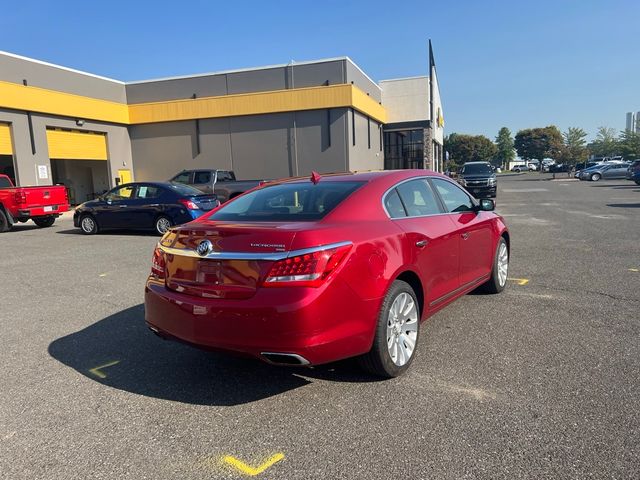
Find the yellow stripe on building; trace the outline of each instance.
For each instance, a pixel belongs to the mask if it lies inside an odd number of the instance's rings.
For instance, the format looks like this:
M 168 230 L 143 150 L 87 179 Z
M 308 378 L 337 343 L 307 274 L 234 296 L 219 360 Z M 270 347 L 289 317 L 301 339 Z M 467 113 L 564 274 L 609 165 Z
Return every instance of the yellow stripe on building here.
M 0 155 L 13 155 L 13 150 L 11 136 L 11 129 L 9 124 L 0 123 Z
M 0 107 L 25 111 L 31 111 L 81 119 L 88 119 L 123 124 L 138 124 L 263 114 L 333 108 L 353 108 L 381 123 L 386 122 L 386 112 L 383 106 L 352 84 L 345 84 L 209 97 L 135 104 L 130 105 L 13 83 L 0 81 Z
M 47 129 L 47 139 L 49 151 L 49 158 L 54 159 L 70 159 L 93 160 L 107 160 L 108 156 L 106 138 L 104 134 Z
M 144 103 L 129 105 L 130 124 L 138 124 L 186 120 L 264 114 L 344 107 L 352 107 L 383 123 L 387 116 L 382 106 L 351 84 L 336 85 L 230 95 L 192 99 Z
M 88 119 L 125 124 L 129 122 L 128 106 L 123 103 L 114 102 L 30 86 L 25 86 L 18 84 L 4 81 L 0 81 L 0 107 L 25 111 L 30 111 L 83 119 Z

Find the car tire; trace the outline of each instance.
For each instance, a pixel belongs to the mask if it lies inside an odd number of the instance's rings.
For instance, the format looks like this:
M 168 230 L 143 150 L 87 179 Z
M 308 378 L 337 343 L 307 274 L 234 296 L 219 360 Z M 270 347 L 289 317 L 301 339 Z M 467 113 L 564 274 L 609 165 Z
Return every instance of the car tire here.
M 173 224 L 170 218 L 164 215 L 159 215 L 156 219 L 154 223 L 155 230 L 157 234 L 161 236 L 165 234 Z
M 44 228 L 51 227 L 54 223 L 56 219 L 55 217 L 51 216 L 52 217 L 48 217 L 34 218 L 33 220 L 36 225 L 40 228 Z
M 487 282 L 480 286 L 480 290 L 486 293 L 495 294 L 502 292 L 506 286 L 508 273 L 509 259 L 509 251 L 504 237 L 501 237 L 496 248 L 492 267 L 491 276 Z
M 85 214 L 80 217 L 79 221 L 79 225 L 81 230 L 83 234 L 88 235 L 92 235 L 98 233 L 98 225 L 94 217 L 88 214 Z
M 601 175 L 596 173 L 591 175 L 590 180 L 596 182 L 600 180 L 601 176 Z
M 403 374 L 410 366 L 416 355 L 416 350 L 419 338 L 420 308 L 414 291 L 410 285 L 403 281 L 397 279 L 392 284 L 383 300 L 377 320 L 375 334 L 372 347 L 369 352 L 358 359 L 361 366 L 367 371 L 377 376 L 388 378 L 393 378 Z
M 11 226 L 7 217 L 3 209 L 0 208 L 0 233 L 2 232 L 6 232 L 11 229 Z

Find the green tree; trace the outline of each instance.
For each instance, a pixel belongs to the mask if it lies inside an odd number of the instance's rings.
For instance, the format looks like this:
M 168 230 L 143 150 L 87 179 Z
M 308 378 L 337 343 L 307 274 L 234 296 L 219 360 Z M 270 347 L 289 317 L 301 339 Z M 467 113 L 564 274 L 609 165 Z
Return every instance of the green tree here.
M 515 158 L 514 141 L 510 131 L 507 127 L 502 127 L 499 131 L 495 141 L 497 149 L 495 157 L 496 166 L 507 167 L 509 162 Z
M 559 159 L 564 163 L 574 165 L 579 162 L 584 161 L 588 158 L 589 151 L 586 147 L 586 142 L 587 132 L 580 128 L 574 127 L 570 127 L 563 133 L 564 145 Z
M 594 156 L 601 157 L 619 155 L 620 153 L 620 143 L 618 140 L 615 129 L 607 127 L 599 127 L 598 132 L 594 141 L 588 145 L 589 150 Z
M 640 159 L 640 133 L 628 130 L 626 130 L 621 132 L 618 142 L 618 150 L 620 154 L 624 156 L 624 158 L 629 160 L 634 159 Z
M 450 161 L 459 166 L 466 162 L 477 161 L 485 161 L 490 162 L 496 154 L 497 148 L 495 144 L 488 138 L 482 135 L 471 135 L 452 133 L 445 140 L 445 149 L 449 154 Z
M 516 135 L 514 143 L 516 149 L 519 156 L 526 160 L 536 159 L 541 161 L 545 158 L 553 158 L 557 157 L 563 145 L 563 138 L 561 133 L 555 125 L 542 128 L 537 128 L 520 130 Z

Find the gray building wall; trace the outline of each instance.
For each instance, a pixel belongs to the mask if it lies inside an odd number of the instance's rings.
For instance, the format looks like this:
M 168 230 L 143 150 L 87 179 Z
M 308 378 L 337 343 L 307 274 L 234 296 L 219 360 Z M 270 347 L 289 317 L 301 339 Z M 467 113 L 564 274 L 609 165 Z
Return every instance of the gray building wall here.
M 200 153 L 197 152 L 195 121 L 173 122 L 131 126 L 129 131 L 137 181 L 167 180 L 183 169 L 210 168 L 233 170 L 239 179 L 271 179 L 310 174 L 312 170 L 323 172 L 343 171 L 347 168 L 346 133 L 346 109 L 302 111 L 204 120 L 200 120 Z
M 323 62 L 295 64 L 241 71 L 216 73 L 193 76 L 128 83 L 126 87 L 127 102 L 132 103 L 140 103 L 191 98 L 194 93 L 198 98 L 224 95 L 320 86 L 346 83 L 345 70 L 345 59 L 340 59 Z
M 29 86 L 32 86 L 122 103 L 126 103 L 125 86 L 123 82 L 100 77 L 49 64 L 28 59 L 0 51 L 0 80 L 20 84 L 26 79 Z
M 374 170 L 383 169 L 384 165 L 384 158 L 383 153 L 380 149 L 380 141 L 379 124 L 373 120 L 368 121 L 368 117 L 356 111 L 350 110 L 349 114 L 348 131 L 348 171 Z M 355 133 L 355 146 L 354 143 L 354 131 Z M 355 121 L 355 131 L 354 128 L 354 119 Z

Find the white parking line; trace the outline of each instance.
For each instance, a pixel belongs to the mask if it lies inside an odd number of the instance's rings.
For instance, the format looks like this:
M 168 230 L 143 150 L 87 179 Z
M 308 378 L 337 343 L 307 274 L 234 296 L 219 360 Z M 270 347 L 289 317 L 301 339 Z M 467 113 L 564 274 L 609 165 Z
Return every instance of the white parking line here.
M 546 192 L 549 190 L 545 188 L 526 188 L 524 189 L 504 189 L 500 190 L 503 192 L 510 193 L 521 193 L 540 192 Z

